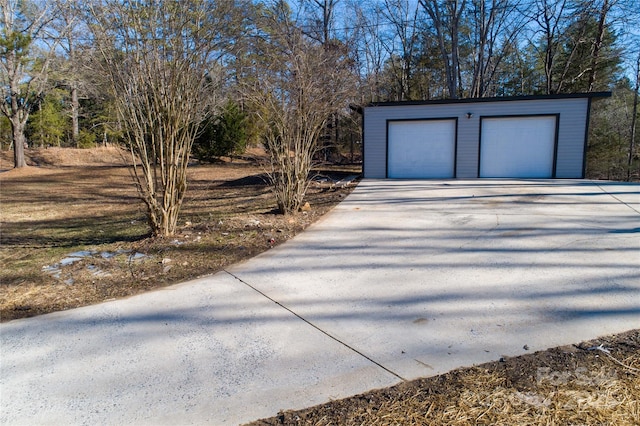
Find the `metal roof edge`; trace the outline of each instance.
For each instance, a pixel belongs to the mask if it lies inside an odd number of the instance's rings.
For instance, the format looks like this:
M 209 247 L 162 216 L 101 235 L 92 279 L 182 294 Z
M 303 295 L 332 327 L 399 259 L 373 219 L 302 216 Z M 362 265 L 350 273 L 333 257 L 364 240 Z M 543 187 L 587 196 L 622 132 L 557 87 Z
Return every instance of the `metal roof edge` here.
M 370 103 L 364 106 L 366 107 L 399 106 L 448 104 L 469 103 L 493 102 L 514 101 L 541 100 L 563 99 L 580 98 L 607 98 L 612 96 L 612 92 L 608 91 L 606 92 L 565 93 L 563 94 L 537 95 L 530 95 L 503 97 L 477 98 L 451 99 L 424 100 L 420 101 L 406 101 L 376 102 Z

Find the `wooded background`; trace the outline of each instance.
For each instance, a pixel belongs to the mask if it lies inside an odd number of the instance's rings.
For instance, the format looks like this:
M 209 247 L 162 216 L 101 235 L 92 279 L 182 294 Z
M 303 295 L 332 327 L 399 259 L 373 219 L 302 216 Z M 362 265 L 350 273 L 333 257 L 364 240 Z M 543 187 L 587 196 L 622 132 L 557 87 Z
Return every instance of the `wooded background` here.
M 269 1 L 231 0 L 85 0 L 0 0 L 0 71 L 4 93 L 0 119 L 0 148 L 15 150 L 15 167 L 25 166 L 23 147 L 69 146 L 78 147 L 126 143 L 135 155 L 148 157 L 149 165 L 137 174 L 138 188 L 152 194 L 178 176 L 192 153 L 203 160 L 241 153 L 248 144 L 264 143 L 272 158 L 272 181 L 307 176 L 310 161 L 358 161 L 361 137 L 359 107 L 372 102 L 490 97 L 604 91 L 613 91 L 612 98 L 593 103 L 587 162 L 587 177 L 623 180 L 638 179 L 640 160 L 636 141 L 640 74 L 640 5 L 638 0 L 277 0 Z M 278 205 L 284 210 L 295 210 L 303 200 L 304 184 L 292 204 Z M 171 188 L 172 204 L 181 202 L 180 186 Z M 289 151 L 301 153 L 303 162 L 290 162 Z M 161 165 L 178 164 L 176 170 L 155 169 Z M 155 201 L 147 193 L 147 205 L 153 211 Z

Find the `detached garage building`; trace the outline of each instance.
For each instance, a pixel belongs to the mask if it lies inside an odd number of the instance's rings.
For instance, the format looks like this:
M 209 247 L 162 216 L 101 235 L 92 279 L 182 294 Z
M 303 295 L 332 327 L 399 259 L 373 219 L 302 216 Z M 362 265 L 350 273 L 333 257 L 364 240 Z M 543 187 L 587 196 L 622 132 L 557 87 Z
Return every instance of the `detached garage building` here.
M 434 101 L 382 103 L 372 104 L 364 108 L 364 178 L 371 178 L 562 178 L 584 178 L 585 159 L 591 99 L 611 96 L 610 92 L 594 93 Z

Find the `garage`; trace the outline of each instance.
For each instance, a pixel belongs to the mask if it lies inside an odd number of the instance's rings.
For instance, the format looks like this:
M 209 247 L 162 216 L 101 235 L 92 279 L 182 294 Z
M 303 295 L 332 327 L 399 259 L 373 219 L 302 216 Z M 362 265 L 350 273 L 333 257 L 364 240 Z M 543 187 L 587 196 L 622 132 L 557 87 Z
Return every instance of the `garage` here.
M 592 102 L 598 99 L 610 97 L 610 92 L 582 93 L 465 99 L 452 99 L 372 103 L 362 108 L 363 120 L 363 173 L 365 178 L 376 179 L 465 179 L 488 178 L 553 179 L 569 179 L 584 178 L 585 174 L 589 122 Z
M 389 121 L 388 126 L 388 167 L 387 174 L 389 178 L 453 178 L 455 174 L 455 149 L 456 119 L 446 119 L 444 120 L 429 120 Z
M 554 160 L 556 140 L 556 131 L 557 115 L 544 116 L 481 117 L 479 177 L 484 178 L 554 178 Z

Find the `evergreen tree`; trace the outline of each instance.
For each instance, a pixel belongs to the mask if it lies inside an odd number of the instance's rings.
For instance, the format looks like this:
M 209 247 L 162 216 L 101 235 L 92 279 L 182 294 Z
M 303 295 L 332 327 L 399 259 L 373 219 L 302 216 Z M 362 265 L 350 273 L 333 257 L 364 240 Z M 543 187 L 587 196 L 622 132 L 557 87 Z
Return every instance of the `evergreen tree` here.
M 195 139 L 193 149 L 194 156 L 201 160 L 208 161 L 213 161 L 223 156 L 228 156 L 244 152 L 248 141 L 249 132 L 247 114 L 243 112 L 235 102 L 229 101 L 225 106 L 220 114 L 210 118 L 204 122 L 199 136 Z
M 610 90 L 619 78 L 621 70 L 621 61 L 620 50 L 616 45 L 616 34 L 609 29 L 605 27 L 599 54 L 599 60 L 595 63 L 595 71 L 593 57 L 595 44 L 597 38 L 598 22 L 594 16 L 586 15 L 570 25 L 567 31 L 563 36 L 564 41 L 561 45 L 557 58 L 552 69 L 557 78 L 558 92 L 573 93 Z M 594 70 L 596 79 L 590 88 L 590 77 Z
M 59 90 L 49 92 L 36 106 L 34 111 L 30 116 L 27 124 L 26 133 L 28 139 L 32 145 L 37 145 L 41 147 L 52 145 L 59 146 L 66 145 L 64 142 L 64 136 L 69 127 L 69 121 L 67 117 L 64 113 L 63 92 Z

